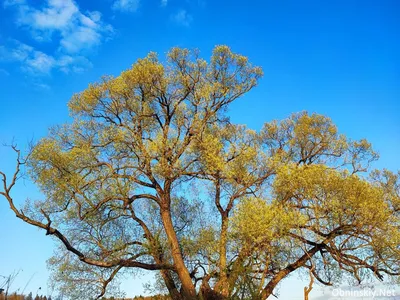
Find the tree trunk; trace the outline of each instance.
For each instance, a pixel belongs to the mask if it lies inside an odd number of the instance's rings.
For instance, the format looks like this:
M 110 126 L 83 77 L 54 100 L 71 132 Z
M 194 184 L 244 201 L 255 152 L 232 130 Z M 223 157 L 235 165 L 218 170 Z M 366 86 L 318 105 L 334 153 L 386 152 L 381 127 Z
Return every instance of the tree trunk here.
M 226 271 L 227 265 L 226 248 L 227 240 L 228 220 L 228 216 L 226 212 L 220 214 L 222 219 L 221 224 L 221 231 L 219 247 L 219 256 L 220 254 L 219 263 L 219 271 L 220 277 L 218 281 L 215 286 L 215 290 L 219 292 L 223 298 L 223 299 L 227 299 L 229 295 L 229 284 L 227 276 L 227 269 Z
M 224 297 L 219 293 L 213 290 L 210 286 L 208 282 L 210 278 L 211 277 L 206 276 L 203 280 L 201 287 L 200 286 L 199 300 L 225 300 L 226 298 Z
M 169 271 L 167 270 L 161 270 L 161 275 L 163 278 L 166 286 L 172 299 L 173 300 L 183 300 L 183 298 L 181 294 L 179 292 L 173 280 Z
M 197 300 L 196 291 L 187 268 L 184 263 L 178 240 L 173 225 L 170 212 L 168 209 L 161 209 L 161 216 L 166 234 L 170 245 L 175 268 L 182 285 L 183 296 L 185 300 Z

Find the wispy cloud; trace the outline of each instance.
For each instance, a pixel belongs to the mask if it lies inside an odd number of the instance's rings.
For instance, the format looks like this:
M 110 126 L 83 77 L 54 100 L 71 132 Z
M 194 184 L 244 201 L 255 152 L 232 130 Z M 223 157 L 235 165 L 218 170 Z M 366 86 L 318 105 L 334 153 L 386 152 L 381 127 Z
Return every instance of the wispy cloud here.
M 188 27 L 192 23 L 193 19 L 193 17 L 189 14 L 188 14 L 186 10 L 182 9 L 177 12 L 177 13 L 172 15 L 171 18 L 174 22 L 180 25 Z
M 3 61 L 14 62 L 19 63 L 22 70 L 33 75 L 49 75 L 54 70 L 58 70 L 67 73 L 73 72 L 78 73 L 90 68 L 92 65 L 88 59 L 82 56 L 59 55 L 55 57 L 47 54 L 21 42 L 13 40 L 7 46 L 2 46 L 0 49 L 0 53 Z
M 33 84 L 35 85 L 33 86 L 37 89 L 35 90 L 43 91 L 47 91 L 51 90 L 51 87 L 47 84 L 41 82 L 37 82 Z
M 166 7 L 168 3 L 168 0 L 161 0 L 161 5 L 162 7 Z
M 40 51 L 35 50 L 34 48 L 28 45 L 18 42 L 20 41 L 13 40 L 7 46 L 1 46 L 0 53 L 3 61 L 12 62 L 19 62 L 21 65 L 21 69 L 27 72 L 38 74 L 48 74 L 54 66 L 55 62 L 54 58 Z
M 27 28 L 32 33 L 32 37 L 38 41 L 51 41 L 54 39 L 59 39 L 59 50 L 68 53 L 76 53 L 82 50 L 88 50 L 100 44 L 104 38 L 112 34 L 113 30 L 112 26 L 104 23 L 101 19 L 101 13 L 96 11 L 82 13 L 74 0 L 47 0 L 45 6 L 39 9 L 32 6 L 23 0 L 6 0 L 8 8 L 15 7 L 18 11 L 17 24 L 24 28 Z
M 87 69 L 91 68 L 92 67 L 92 63 L 86 58 L 82 56 L 71 56 L 65 55 L 58 58 L 57 62 L 57 66 L 62 72 L 67 73 L 73 72 L 74 73 L 81 73 Z
M 4 0 L 3 3 L 3 7 L 5 7 L 5 8 L 9 6 L 21 4 L 25 3 L 25 0 Z
M 97 11 L 90 11 L 82 12 L 74 0 L 45 0 L 43 5 L 39 7 L 32 4 L 26 0 L 6 0 L 2 3 L 7 10 L 13 10 L 17 12 L 15 22 L 18 27 L 23 30 L 27 30 L 36 41 L 43 43 L 47 43 L 52 46 L 41 47 L 35 48 L 29 45 L 16 40 L 9 40 L 6 45 L 0 46 L 0 60 L 19 63 L 21 69 L 25 72 L 36 75 L 45 75 L 50 73 L 55 70 L 66 73 L 81 72 L 93 66 L 86 56 L 89 56 L 93 49 L 104 41 L 113 36 L 113 27 L 103 21 L 101 13 Z M 41 51 L 41 48 L 46 49 L 46 51 Z
M 26 68 L 27 71 L 34 73 L 49 74 L 51 70 L 55 67 L 56 63 L 56 61 L 53 57 L 46 54 L 40 51 L 33 50 L 28 57 L 24 62 L 23 68 Z
M 9 76 L 10 75 L 9 72 L 4 69 L 1 69 L 0 67 L 0 76 Z
M 135 12 L 138 10 L 140 2 L 140 0 L 116 0 L 113 4 L 112 9 L 117 11 L 128 12 Z

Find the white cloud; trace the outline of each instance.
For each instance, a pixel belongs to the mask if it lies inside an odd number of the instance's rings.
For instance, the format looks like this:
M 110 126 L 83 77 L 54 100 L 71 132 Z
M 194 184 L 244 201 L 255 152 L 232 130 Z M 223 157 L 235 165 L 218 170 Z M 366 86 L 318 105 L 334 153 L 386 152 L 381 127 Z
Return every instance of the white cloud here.
M 22 0 L 6 0 L 11 7 L 11 1 L 18 10 L 18 15 L 17 24 L 30 30 L 33 38 L 39 41 L 49 41 L 54 38 L 59 38 L 59 51 L 69 53 L 76 53 L 84 50 L 88 50 L 100 44 L 104 38 L 106 38 L 113 33 L 112 25 L 104 24 L 101 19 L 101 13 L 96 11 L 82 13 L 76 3 L 72 0 L 46 0 L 46 5 L 39 9 L 29 5 Z
M 74 29 L 76 30 L 66 36 L 60 41 L 60 45 L 66 52 L 71 53 L 75 53 L 79 52 L 83 48 L 90 48 L 94 46 L 99 45 L 101 40 L 101 34 L 92 28 L 84 26 L 80 26 Z
M 33 75 L 49 75 L 54 70 L 58 70 L 67 73 L 73 72 L 74 73 L 80 73 L 87 69 L 92 67 L 91 62 L 86 58 L 82 56 L 77 56 L 63 55 L 55 56 L 49 55 L 30 46 L 15 40 L 6 47 L 4 46 L 0 47 L 0 53 L 4 61 L 18 62 L 22 70 Z
M 57 62 L 57 66 L 62 72 L 67 73 L 73 72 L 74 73 L 81 73 L 87 69 L 92 67 L 92 63 L 86 58 L 82 56 L 77 56 L 73 57 L 71 56 L 65 55 L 61 57 L 60 57 Z
M 4 58 L 9 61 L 13 61 L 21 63 L 21 69 L 27 72 L 34 74 L 49 74 L 54 67 L 56 62 L 54 58 L 40 51 L 35 50 L 34 48 L 28 45 L 22 43 L 18 41 L 13 41 L 9 48 L 4 48 Z
M 188 27 L 191 23 L 193 21 L 193 17 L 189 14 L 188 14 L 186 10 L 182 9 L 175 14 L 171 16 L 172 20 L 178 24 Z
M 24 62 L 23 68 L 26 68 L 26 70 L 31 72 L 34 73 L 49 74 L 51 70 L 55 67 L 56 61 L 53 57 L 39 51 L 33 50 L 30 56 Z
M 162 7 L 166 7 L 168 3 L 168 0 L 161 0 L 161 5 Z
M 58 30 L 63 31 L 69 27 L 72 21 L 74 23 L 76 18 L 79 18 L 81 14 L 78 8 L 74 2 L 70 0 L 48 0 L 48 6 L 40 10 L 33 9 L 28 15 L 25 21 L 32 19 L 32 26 L 37 29 L 50 30 Z
M 5 7 L 16 5 L 24 4 L 25 2 L 25 0 L 4 0 L 3 5 Z
M 97 11 L 81 11 L 75 0 L 46 0 L 42 1 L 24 0 L 3 0 L 4 9 L 16 11 L 15 21 L 19 28 L 28 31 L 33 39 L 40 42 L 51 42 L 45 49 L 53 48 L 51 50 L 41 51 L 40 47 L 33 47 L 15 40 L 8 40 L 5 45 L 0 45 L 0 62 L 12 62 L 18 65 L 22 71 L 35 76 L 34 79 L 44 75 L 49 75 L 54 72 L 73 73 L 80 73 L 92 67 L 92 64 L 87 57 L 93 49 L 113 36 L 114 30 L 112 26 L 104 22 L 101 13 Z M 138 0 L 133 1 L 119 0 L 121 9 L 136 10 L 138 5 Z M 4 74 L 0 68 L 0 76 Z
M 11 59 L 13 59 L 19 61 L 23 61 L 27 59 L 33 51 L 33 47 L 21 43 L 17 43 L 17 46 L 13 49 L 11 50 L 10 55 Z
M 116 0 L 113 4 L 112 9 L 114 10 L 126 12 L 135 12 L 138 10 L 139 6 L 140 0 Z

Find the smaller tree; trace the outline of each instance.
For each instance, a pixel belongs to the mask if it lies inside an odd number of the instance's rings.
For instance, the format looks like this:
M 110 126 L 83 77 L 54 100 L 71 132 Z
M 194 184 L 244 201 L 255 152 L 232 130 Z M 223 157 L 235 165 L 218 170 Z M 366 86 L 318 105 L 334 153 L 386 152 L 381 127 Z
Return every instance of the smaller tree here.
M 33 300 L 33 296 L 31 291 L 26 298 L 25 300 Z

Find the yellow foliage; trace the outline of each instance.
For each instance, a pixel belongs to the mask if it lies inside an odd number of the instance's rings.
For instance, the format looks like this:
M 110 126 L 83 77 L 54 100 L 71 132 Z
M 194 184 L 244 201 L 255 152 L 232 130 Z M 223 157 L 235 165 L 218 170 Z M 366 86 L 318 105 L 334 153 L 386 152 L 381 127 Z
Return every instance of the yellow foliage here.
M 277 202 L 268 203 L 266 200 L 258 198 L 245 198 L 236 207 L 234 214 L 232 229 L 235 237 L 242 240 L 246 244 L 256 245 L 256 248 L 265 250 L 285 236 L 290 229 L 296 228 L 304 224 L 306 219 L 297 211 L 283 206 L 283 205 Z
M 305 211 L 322 223 L 327 220 L 332 226 L 340 224 L 349 224 L 362 227 L 369 226 L 367 227 L 375 226 L 386 223 L 390 217 L 391 213 L 389 208 L 383 197 L 383 190 L 358 176 L 349 174 L 347 171 L 338 171 L 323 165 L 305 165 L 289 164 L 279 168 L 274 185 L 274 193 L 279 200 L 286 205 L 293 205 L 299 208 L 304 207 L 309 207 Z
M 233 53 L 228 46 L 216 46 L 209 63 L 199 58 L 197 51 L 174 48 L 167 54 L 167 63 L 161 63 L 155 53 L 150 54 L 116 77 L 108 76 L 72 97 L 69 108 L 74 118 L 72 123 L 55 128 L 33 148 L 29 161 L 29 171 L 48 199 L 34 206 L 40 221 L 44 212 L 52 217 L 52 224 L 60 224 L 65 238 L 71 240 L 71 245 L 83 253 L 78 258 L 82 273 L 92 271 L 90 264 L 99 266 L 126 267 L 137 262 L 151 269 L 165 268 L 164 276 L 174 269 L 190 285 L 192 278 L 185 268 L 186 260 L 200 263 L 198 272 L 209 272 L 209 283 L 227 279 L 235 284 L 235 277 L 262 278 L 258 283 L 261 288 L 267 279 L 300 260 L 298 267 L 305 266 L 304 253 L 315 247 L 311 255 L 316 255 L 319 247 L 321 264 L 327 264 L 321 252 L 330 253 L 330 261 L 340 261 L 336 247 L 364 250 L 361 256 L 377 257 L 377 264 L 399 261 L 398 246 L 400 241 L 399 220 L 400 199 L 399 176 L 388 171 L 374 172 L 370 180 L 359 173 L 369 171 L 369 164 L 378 157 L 367 140 L 351 141 L 340 134 L 330 118 L 317 114 L 297 113 L 282 121 L 270 121 L 258 132 L 241 125 L 230 124 L 224 110 L 233 101 L 254 87 L 263 71 L 251 65 L 246 57 Z M 65 281 L 78 267 L 61 261 L 52 264 L 60 266 L 59 281 Z M 222 224 L 215 224 L 215 218 L 205 216 L 208 209 L 214 210 Z M 187 191 L 198 184 L 208 189 L 204 192 Z M 199 202 L 191 202 L 196 209 L 190 212 L 189 199 L 200 198 Z M 232 283 L 224 282 L 221 287 Z

